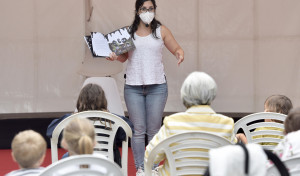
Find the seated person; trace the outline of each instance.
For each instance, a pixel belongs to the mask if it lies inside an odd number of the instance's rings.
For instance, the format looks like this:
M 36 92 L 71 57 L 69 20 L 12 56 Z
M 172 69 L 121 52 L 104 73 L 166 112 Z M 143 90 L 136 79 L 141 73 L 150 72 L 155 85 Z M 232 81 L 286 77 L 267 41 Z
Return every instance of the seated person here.
M 74 118 L 64 129 L 63 134 L 63 138 L 61 142 L 62 147 L 67 150 L 70 156 L 86 154 L 93 154 L 93 149 L 96 143 L 95 138 L 95 131 L 94 127 L 91 122 L 87 119 L 83 118 Z M 102 156 L 106 158 L 105 156 L 97 153 L 97 155 Z
M 283 140 L 277 145 L 273 151 L 276 154 L 283 160 L 285 160 L 294 157 L 300 157 L 300 142 L 299 138 L 300 134 L 300 106 L 296 108 L 292 109 L 289 113 L 285 121 L 284 120 L 284 125 L 285 131 L 284 129 L 285 136 Z
M 234 123 L 233 119 L 220 114 L 217 114 L 210 106 L 216 95 L 217 86 L 213 78 L 207 74 L 203 72 L 192 72 L 185 80 L 181 88 L 181 98 L 185 107 L 188 109 L 184 112 L 177 113 L 164 118 L 163 125 L 160 129 L 158 133 L 155 135 L 146 148 L 145 155 L 145 160 L 147 160 L 149 152 L 161 141 L 175 134 L 184 132 L 197 131 L 201 131 L 211 133 L 222 136 L 232 142 L 236 142 L 237 141 L 234 135 Z M 157 164 L 161 161 L 165 160 L 164 165 L 158 169 L 159 175 L 169 175 L 168 170 L 169 166 L 168 162 L 162 152 L 161 154 L 158 154 L 155 160 L 155 164 Z
M 7 176 L 11 176 L 28 175 L 32 176 L 37 175 L 44 170 L 44 168 L 39 166 L 43 163 L 45 156 L 47 145 L 45 139 L 38 133 L 32 130 L 26 130 L 19 133 L 14 137 L 11 145 L 12 151 L 12 156 L 14 161 L 18 164 L 20 169 L 18 170 L 13 171 L 5 175 Z
M 107 102 L 104 91 L 103 90 L 99 85 L 95 84 L 87 84 L 81 90 L 78 98 L 76 107 L 77 107 L 78 112 L 93 110 L 108 111 L 107 108 Z M 126 137 L 125 131 L 121 127 L 117 132 L 114 143 L 114 161 L 121 166 L 121 156 L 118 147 Z M 55 128 L 60 122 L 72 114 L 67 114 L 62 117 L 58 119 L 53 120 L 50 124 L 47 129 L 47 133 L 46 135 L 50 138 L 52 137 L 52 133 Z M 133 125 L 131 121 L 128 118 L 114 114 L 126 121 L 133 130 Z M 64 157 L 66 156 L 65 154 Z
M 287 115 L 292 108 L 293 108 L 291 100 L 287 97 L 283 95 L 272 95 L 267 98 L 264 104 L 264 112 L 274 112 L 283 114 Z M 273 130 L 282 131 L 282 129 L 274 127 L 262 127 L 255 129 L 255 131 L 266 130 Z M 256 135 L 258 136 L 253 136 L 253 139 L 270 137 L 279 138 L 283 139 L 282 138 L 282 136 L 274 135 Z M 244 134 L 237 134 L 237 138 L 246 144 L 247 142 L 247 140 Z M 283 123 L 283 122 L 278 120 L 272 119 L 265 119 L 265 122 L 272 122 Z M 262 145 L 277 145 L 277 143 L 263 142 L 259 144 Z

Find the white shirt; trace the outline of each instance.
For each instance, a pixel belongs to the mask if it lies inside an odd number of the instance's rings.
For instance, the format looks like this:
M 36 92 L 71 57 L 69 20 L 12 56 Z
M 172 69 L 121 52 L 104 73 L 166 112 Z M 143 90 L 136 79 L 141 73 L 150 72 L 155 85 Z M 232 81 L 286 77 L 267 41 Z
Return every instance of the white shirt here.
M 142 85 L 161 84 L 166 82 L 165 78 L 164 67 L 162 61 L 162 50 L 164 46 L 164 43 L 162 39 L 161 32 L 161 27 L 156 28 L 156 32 L 158 39 L 153 37 L 152 33 L 144 37 L 140 37 L 135 32 L 134 37 L 135 38 L 133 41 L 136 47 L 136 49 L 129 51 L 129 55 L 128 60 L 126 72 L 126 85 Z
M 274 148 L 273 152 L 277 154 L 281 159 L 281 160 L 285 160 L 294 157 L 300 157 L 300 142 L 299 138 L 300 134 L 300 130 L 292 132 L 291 132 L 287 134 L 281 142 Z

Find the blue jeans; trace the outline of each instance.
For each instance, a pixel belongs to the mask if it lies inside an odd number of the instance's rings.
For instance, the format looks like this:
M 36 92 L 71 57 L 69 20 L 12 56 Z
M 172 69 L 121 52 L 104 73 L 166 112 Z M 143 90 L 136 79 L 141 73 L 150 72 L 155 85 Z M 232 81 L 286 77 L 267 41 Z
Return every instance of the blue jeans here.
M 167 82 L 162 84 L 158 84 L 137 86 L 125 85 L 124 90 L 124 96 L 128 112 L 129 118 L 132 122 L 134 126 L 134 131 L 133 136 L 131 141 L 131 145 L 133 152 L 135 162 L 135 166 L 138 170 L 139 167 L 144 168 L 145 141 L 145 134 L 147 134 L 148 142 L 152 139 L 154 135 L 158 132 L 161 126 L 162 122 L 162 118 L 165 105 L 167 100 L 168 93 Z

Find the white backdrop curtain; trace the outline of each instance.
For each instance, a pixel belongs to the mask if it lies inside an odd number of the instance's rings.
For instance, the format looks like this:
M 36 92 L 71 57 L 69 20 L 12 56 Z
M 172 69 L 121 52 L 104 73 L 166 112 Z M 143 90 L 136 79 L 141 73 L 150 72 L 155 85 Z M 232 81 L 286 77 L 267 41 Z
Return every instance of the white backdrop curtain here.
M 170 112 L 184 111 L 180 98 L 180 87 L 185 77 L 192 71 L 204 71 L 214 77 L 218 85 L 217 97 L 213 103 L 213 108 L 219 112 L 253 112 L 262 111 L 264 101 L 270 94 L 283 94 L 290 97 L 295 106 L 299 106 L 300 100 L 300 8 L 300 1 L 292 0 L 186 0 L 157 0 L 157 18 L 170 29 L 178 42 L 185 51 L 185 62 L 178 68 L 176 60 L 165 48 L 164 53 L 164 61 L 169 90 L 169 95 L 165 111 Z M 102 58 L 92 58 L 82 37 L 92 31 L 107 33 L 124 26 L 130 25 L 133 19 L 135 0 L 21 0 L 0 0 L 0 20 L 1 24 L 0 33 L 0 113 L 41 112 L 50 112 L 73 111 L 79 91 L 86 76 L 105 76 L 110 75 L 116 79 L 121 94 L 124 107 L 126 109 L 123 98 L 123 76 L 127 63 L 109 62 Z

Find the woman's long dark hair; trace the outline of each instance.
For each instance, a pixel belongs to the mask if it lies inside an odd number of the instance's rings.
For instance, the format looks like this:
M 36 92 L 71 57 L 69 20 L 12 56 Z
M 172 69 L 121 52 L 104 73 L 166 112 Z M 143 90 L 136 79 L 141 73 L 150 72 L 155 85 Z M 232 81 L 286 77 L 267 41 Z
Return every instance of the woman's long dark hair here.
M 140 8 L 145 3 L 143 2 L 150 1 L 154 4 L 153 5 L 155 10 L 156 10 L 156 4 L 155 0 L 136 0 L 135 9 L 135 17 L 133 22 L 131 26 L 130 27 L 130 32 L 129 32 L 132 38 L 134 39 L 134 33 L 137 31 L 139 23 L 140 23 L 140 18 L 138 14 L 138 12 Z M 150 24 L 151 29 L 152 33 L 153 36 L 158 39 L 156 32 L 156 28 L 160 25 L 162 24 L 157 20 L 156 21 L 155 16 L 153 20 Z

